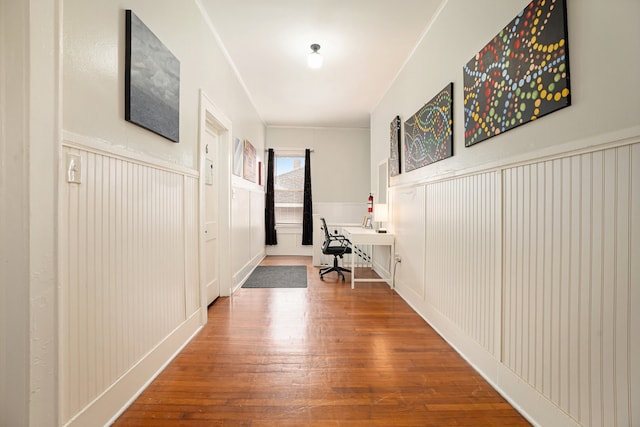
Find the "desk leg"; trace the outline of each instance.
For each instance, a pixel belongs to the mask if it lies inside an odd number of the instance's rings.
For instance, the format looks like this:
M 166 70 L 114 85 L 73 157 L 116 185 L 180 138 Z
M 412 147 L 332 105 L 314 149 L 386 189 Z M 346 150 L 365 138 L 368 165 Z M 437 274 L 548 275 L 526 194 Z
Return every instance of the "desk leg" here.
M 355 289 L 355 258 L 356 250 L 355 252 L 355 247 L 354 245 L 352 249 L 351 260 L 351 289 Z
M 391 279 L 391 288 L 395 290 L 395 270 L 396 266 L 395 257 L 395 243 L 393 240 L 390 246 L 391 246 L 391 250 L 390 257 L 391 267 L 390 272 L 392 276 Z

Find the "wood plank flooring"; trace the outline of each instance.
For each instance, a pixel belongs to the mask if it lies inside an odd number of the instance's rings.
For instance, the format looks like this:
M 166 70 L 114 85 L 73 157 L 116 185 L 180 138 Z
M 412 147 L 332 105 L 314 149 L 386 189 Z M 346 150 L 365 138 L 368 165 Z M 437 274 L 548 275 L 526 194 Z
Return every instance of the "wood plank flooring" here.
M 114 426 L 454 426 L 521 426 L 530 424 L 522 417 L 385 283 L 358 283 L 352 291 L 349 282 L 338 281 L 333 274 L 320 281 L 317 268 L 311 266 L 311 257 L 267 257 L 261 265 L 307 265 L 308 289 L 241 289 L 233 297 L 217 299 L 209 308 L 207 325 L 182 352 L 120 417 Z

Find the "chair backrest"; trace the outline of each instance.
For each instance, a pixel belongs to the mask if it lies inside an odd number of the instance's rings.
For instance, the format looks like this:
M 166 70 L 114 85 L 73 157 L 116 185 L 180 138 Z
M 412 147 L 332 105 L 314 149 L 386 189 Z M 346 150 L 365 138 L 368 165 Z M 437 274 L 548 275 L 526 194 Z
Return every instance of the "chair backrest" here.
M 351 244 L 348 239 L 346 239 L 344 235 L 338 234 L 338 230 L 335 230 L 335 234 L 330 234 L 328 227 L 324 218 L 320 218 L 322 223 L 322 227 L 324 231 L 325 235 L 325 239 L 322 245 L 321 249 L 324 254 L 329 254 L 341 256 L 346 253 L 351 253 Z
M 321 217 L 320 219 L 322 223 L 322 225 L 321 227 L 324 231 L 325 238 L 325 242 L 328 242 L 330 239 L 330 234 L 328 230 L 328 228 L 326 224 L 325 218 Z

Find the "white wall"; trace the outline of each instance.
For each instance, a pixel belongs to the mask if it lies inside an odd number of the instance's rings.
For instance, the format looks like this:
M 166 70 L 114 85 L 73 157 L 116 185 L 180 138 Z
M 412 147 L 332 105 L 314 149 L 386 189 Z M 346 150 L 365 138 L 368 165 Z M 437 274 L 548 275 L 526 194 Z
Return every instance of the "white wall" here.
M 0 330 L 3 356 L 0 361 L 0 376 L 4 379 L 0 395 L 0 425 L 45 425 L 55 419 L 57 406 L 55 377 L 56 363 L 55 232 L 57 147 L 56 143 L 58 90 L 56 61 L 57 55 L 55 16 L 56 1 L 41 2 L 35 7 L 29 0 L 1 1 L 1 19 L 0 112 L 1 134 L 0 151 L 1 165 L 0 194 L 1 198 L 0 243 L 0 284 L 2 291 Z
M 350 128 L 323 128 L 267 127 L 267 147 L 277 149 L 298 149 L 302 151 L 306 148 L 312 148 L 311 160 L 313 207 L 313 213 L 325 216 L 328 222 L 339 222 L 359 223 L 366 212 L 366 200 L 371 189 L 369 180 L 370 174 L 369 155 L 370 135 L 368 129 Z M 311 247 L 301 247 L 301 227 L 288 227 L 279 231 L 277 246 L 267 247 L 267 254 L 272 255 L 312 255 Z M 319 231 L 319 226 L 314 226 L 314 234 Z M 362 209 L 357 208 L 361 203 Z
M 233 133 L 249 140 L 259 149 L 264 143 L 264 126 L 213 35 L 196 2 L 189 1 L 179 7 L 168 1 L 159 2 L 151 0 L 128 2 L 99 1 L 89 4 L 81 0 L 64 0 L 63 119 L 64 130 L 89 137 L 136 152 L 190 168 L 197 169 L 197 153 L 199 94 L 200 89 L 233 121 Z M 131 9 L 180 61 L 181 74 L 180 95 L 180 142 L 175 144 L 123 119 L 124 115 L 124 37 L 125 9 Z
M 95 1 L 90 6 L 79 0 L 53 0 L 41 2 L 1 0 L 0 124 L 2 160 L 0 246 L 2 293 L 0 325 L 1 359 L 0 424 L 45 426 L 72 423 L 88 425 L 103 425 L 189 338 L 198 325 L 197 317 L 188 317 L 195 305 L 198 276 L 193 228 L 198 222 L 195 206 L 197 193 L 199 94 L 201 89 L 233 123 L 233 132 L 251 140 L 258 150 L 264 147 L 264 126 L 219 46 L 196 2 L 144 1 L 126 2 Z M 131 7 L 181 61 L 180 144 L 174 144 L 124 120 L 124 9 Z M 167 175 L 155 193 L 158 207 L 174 213 L 163 218 L 166 227 L 153 230 L 159 241 L 167 243 L 180 229 L 189 230 L 173 247 L 183 258 L 169 257 L 181 267 L 182 274 L 168 275 L 167 292 L 158 293 L 157 308 L 143 305 L 134 283 L 148 283 L 157 272 L 126 269 L 128 261 L 121 251 L 109 254 L 109 273 L 98 282 L 84 279 L 100 273 L 91 269 L 99 255 L 93 251 L 82 252 L 82 257 L 68 256 L 90 241 L 104 224 L 119 232 L 110 242 L 149 261 L 145 251 L 138 253 L 140 237 L 154 225 L 133 221 L 142 218 L 131 198 L 144 193 L 139 177 Z M 121 326 L 119 313 L 112 307 L 125 307 L 139 314 L 126 332 L 132 337 L 143 332 L 141 323 L 158 321 L 152 340 L 134 343 L 118 333 L 118 352 L 102 354 L 101 372 L 94 372 L 93 346 L 100 337 L 83 328 L 96 324 L 73 321 L 76 314 L 100 316 L 103 325 Z M 72 197 L 68 184 L 58 180 L 64 173 L 63 134 L 65 147 L 87 157 L 98 156 L 114 166 L 100 185 L 78 185 L 79 199 Z M 72 200 L 85 200 L 96 216 L 86 216 L 87 210 L 72 210 Z M 86 298 L 102 287 L 117 290 L 107 298 Z M 109 191 L 110 197 L 104 205 L 91 204 Z M 82 173 L 98 177 L 90 161 Z M 69 222 L 69 214 L 79 215 L 83 223 Z M 171 319 L 163 319 L 158 310 L 172 312 Z M 175 183 L 185 184 L 178 197 Z
M 309 148 L 314 150 L 311 155 L 312 169 L 312 189 L 314 202 L 326 202 L 330 203 L 366 201 L 369 190 L 369 130 L 356 128 L 300 128 L 268 127 L 266 135 L 267 148 L 282 149 L 290 148 L 303 150 Z
M 640 167 L 640 96 L 635 83 L 640 51 L 639 2 L 619 0 L 609 3 L 568 1 L 568 18 L 572 100 L 573 105 L 469 148 L 464 147 L 462 66 L 529 2 L 523 1 L 492 0 L 484 2 L 444 1 L 442 9 L 413 55 L 371 116 L 372 168 L 389 155 L 389 123 L 398 113 L 404 121 L 449 82 L 454 81 L 454 153 L 453 157 L 391 179 L 392 228 L 397 236 L 396 251 L 402 258 L 396 273 L 396 290 L 466 358 L 516 406 L 537 425 L 634 426 L 640 418 L 640 370 L 635 362 L 640 358 L 640 340 L 632 328 L 640 319 L 634 307 L 640 304 L 640 269 L 631 260 L 640 258 L 640 198 L 637 171 Z
M 0 371 L 0 425 L 26 425 L 28 419 L 29 373 L 29 316 L 25 309 L 29 304 L 29 203 L 28 135 L 26 131 L 26 119 L 21 112 L 28 106 L 26 86 L 28 67 L 28 25 L 23 25 L 27 20 L 27 9 L 25 3 L 2 0 L 0 4 L 0 201 L 0 292 Z
M 587 4 L 572 0 L 568 1 L 569 52 L 571 73 L 572 105 L 540 119 L 537 123 L 524 125 L 469 148 L 464 147 L 463 75 L 462 67 L 526 5 L 528 1 L 491 0 L 484 2 L 466 2 L 458 0 L 448 0 L 417 49 L 371 116 L 372 166 L 388 156 L 389 123 L 398 114 L 404 122 L 448 83 L 454 81 L 454 157 L 391 179 L 393 185 L 415 182 L 421 179 L 452 174 L 460 170 L 512 159 L 525 159 L 532 153 L 547 148 L 552 152 L 567 150 L 558 145 L 573 142 L 574 146 L 593 145 L 635 134 L 634 127 L 640 125 L 638 95 L 632 84 L 636 75 L 633 70 L 639 65 L 637 37 L 638 27 L 631 21 L 637 17 L 638 2 L 625 0 Z
M 194 169 L 198 168 L 198 124 L 199 94 L 201 90 L 232 122 L 231 136 L 249 140 L 256 148 L 258 160 L 263 161 L 265 129 L 242 85 L 214 37 L 207 19 L 202 14 L 197 1 L 178 7 L 170 2 L 139 1 L 122 4 L 104 1 L 90 6 L 79 0 L 66 0 L 64 20 L 65 29 L 64 108 L 64 130 L 161 160 Z M 123 67 L 124 61 L 124 11 L 127 7 L 131 9 L 154 33 L 180 61 L 181 71 L 180 104 L 180 142 L 175 144 L 142 128 L 122 120 L 124 113 Z M 263 225 L 253 216 L 232 214 L 230 236 L 232 251 L 232 288 L 250 271 L 264 254 L 264 247 L 245 246 L 244 236 L 248 230 L 262 235 Z M 231 210 L 247 213 L 258 210 L 256 192 L 263 191 L 259 186 L 233 176 Z M 100 23 L 94 22 L 93 16 L 101 16 Z M 86 108 L 89 99 L 93 108 Z M 253 205 L 248 204 L 249 199 L 254 199 Z M 91 46 L 101 46 L 98 51 Z
M 61 181 L 61 272 L 61 373 L 61 422 L 80 425 L 105 423 L 185 342 L 199 325 L 193 310 L 200 310 L 197 237 L 200 97 L 201 91 L 231 123 L 230 135 L 250 140 L 258 151 L 264 148 L 264 126 L 228 61 L 198 3 L 144 0 L 128 2 L 63 0 L 62 119 L 65 149 L 79 153 L 85 161 L 83 173 L 87 181 L 77 186 Z M 180 61 L 180 141 L 176 144 L 124 120 L 124 91 L 125 11 L 131 9 Z M 237 191 L 236 196 L 219 207 L 230 212 L 231 266 L 234 278 L 258 262 L 264 250 L 262 245 L 250 245 L 245 258 L 243 233 L 261 234 L 262 223 L 249 216 L 231 215 L 239 207 L 244 212 L 253 212 Z M 116 349 L 95 358 L 94 346 Z M 89 326 L 75 329 L 76 320 Z M 257 200 L 250 190 L 247 202 Z M 81 230 L 77 230 L 75 220 L 80 221 Z M 230 165 L 230 158 L 219 160 Z

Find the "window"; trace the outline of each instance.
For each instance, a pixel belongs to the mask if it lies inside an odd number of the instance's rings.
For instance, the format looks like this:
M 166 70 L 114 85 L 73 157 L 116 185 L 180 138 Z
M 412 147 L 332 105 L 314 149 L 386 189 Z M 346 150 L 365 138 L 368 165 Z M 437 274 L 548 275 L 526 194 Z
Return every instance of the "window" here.
M 274 184 L 275 212 L 275 219 L 277 224 L 302 224 L 305 164 L 305 159 L 303 155 L 281 154 L 275 153 Z

